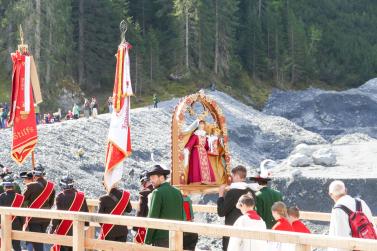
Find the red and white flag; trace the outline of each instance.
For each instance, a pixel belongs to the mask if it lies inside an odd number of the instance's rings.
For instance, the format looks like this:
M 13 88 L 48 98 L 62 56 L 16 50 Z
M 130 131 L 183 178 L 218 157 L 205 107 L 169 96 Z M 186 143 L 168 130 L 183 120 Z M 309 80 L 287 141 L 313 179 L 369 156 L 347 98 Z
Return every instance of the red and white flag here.
M 38 103 L 42 102 L 40 92 L 39 83 L 34 62 L 33 57 L 27 54 L 22 54 L 18 51 L 11 54 L 13 65 L 12 88 L 12 93 L 10 111 L 10 117 L 8 123 L 13 126 L 12 151 L 11 153 L 12 157 L 17 164 L 22 164 L 26 158 L 34 149 L 37 142 L 37 134 L 36 119 L 34 107 L 33 89 L 37 104 Z
M 131 155 L 130 120 L 130 99 L 133 94 L 132 90 L 130 72 L 130 65 L 129 50 L 132 46 L 128 43 L 123 43 L 118 46 L 117 56 L 116 54 L 117 61 L 113 94 L 113 112 L 111 115 L 111 120 L 108 138 L 108 143 L 107 147 L 105 168 L 104 183 L 107 189 L 110 190 L 115 184 L 121 180 L 123 168 L 123 162 L 127 157 Z

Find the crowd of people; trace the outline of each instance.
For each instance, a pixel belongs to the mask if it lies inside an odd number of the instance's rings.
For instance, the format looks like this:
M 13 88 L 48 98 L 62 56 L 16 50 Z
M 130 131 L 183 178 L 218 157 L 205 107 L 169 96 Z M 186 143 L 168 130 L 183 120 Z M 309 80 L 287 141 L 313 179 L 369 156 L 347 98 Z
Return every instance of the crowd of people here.
M 270 177 L 258 175 L 250 178 L 246 178 L 247 170 L 242 166 L 237 166 L 231 170 L 232 181 L 231 185 L 224 185 L 219 188 L 219 197 L 217 201 L 217 212 L 220 217 L 225 217 L 225 224 L 237 227 L 242 227 L 252 230 L 264 230 L 268 229 L 311 234 L 310 230 L 300 219 L 300 212 L 297 206 L 287 207 L 280 192 L 269 187 Z M 16 183 L 9 170 L 0 165 L 3 171 L 0 175 L 3 181 L 0 190 L 0 206 L 23 207 L 49 209 L 55 206 L 57 210 L 62 210 L 88 212 L 85 194 L 77 190 L 73 178 L 69 176 L 63 177 L 60 181 L 61 192 L 55 196 L 56 188 L 51 181 L 46 180 L 44 168 L 39 164 L 34 170 L 22 172 L 19 176 L 23 181 L 25 187 L 23 193 Z M 191 200 L 168 182 L 170 171 L 159 165 L 155 165 L 148 171 L 144 171 L 140 176 L 139 205 L 135 216 L 163 219 L 186 221 L 193 221 L 194 217 Z M 371 210 L 363 200 L 353 198 L 347 194 L 347 189 L 342 181 L 336 180 L 329 185 L 329 195 L 333 200 L 335 204 L 332 210 L 329 235 L 336 236 L 376 239 Z M 16 217 L 12 224 L 14 230 L 72 235 L 71 225 L 63 221 L 38 218 L 22 217 Z M 129 214 L 132 209 L 129 192 L 114 185 L 105 195 L 100 197 L 99 202 L 98 213 L 122 215 Z M 230 237 L 223 237 L 223 250 L 236 251 L 262 250 L 273 251 L 285 251 L 296 250 L 293 244 Z M 161 247 L 169 247 L 169 232 L 165 230 L 140 228 L 134 227 L 135 234 L 133 238 L 135 242 Z M 128 238 L 128 226 L 102 224 L 98 239 L 126 242 Z M 198 240 L 198 235 L 193 233 L 184 233 L 183 238 L 184 250 L 194 250 Z M 28 250 L 43 251 L 43 243 L 26 242 Z M 20 241 L 13 240 L 12 244 L 15 251 L 21 250 Z M 62 247 L 52 250 L 72 250 L 72 247 Z

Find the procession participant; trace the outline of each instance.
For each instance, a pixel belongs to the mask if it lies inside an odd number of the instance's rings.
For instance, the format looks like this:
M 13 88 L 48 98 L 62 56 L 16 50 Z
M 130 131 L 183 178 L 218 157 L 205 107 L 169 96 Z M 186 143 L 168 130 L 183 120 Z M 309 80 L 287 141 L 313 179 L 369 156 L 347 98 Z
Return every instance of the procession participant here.
M 79 191 L 74 188 L 74 182 L 73 178 L 69 176 L 66 176 L 61 179 L 59 184 L 63 191 L 57 195 L 56 200 L 56 206 L 57 210 L 60 210 L 76 212 L 88 212 L 88 208 L 86 200 L 84 193 Z M 73 222 L 70 220 L 58 220 L 54 219 L 52 222 L 52 226 L 49 232 L 60 235 L 67 235 L 72 236 L 72 226 Z M 55 244 L 51 250 L 54 251 L 72 251 L 73 249 L 72 247 L 62 246 Z
M 14 179 L 10 176 L 5 176 L 2 183 L 2 187 L 4 187 L 5 192 L 1 193 L 0 198 L 0 206 L 5 207 L 13 207 L 17 208 L 21 207 L 24 201 L 24 196 L 20 194 L 15 191 L 15 186 Z M 24 219 L 21 217 L 14 217 L 13 215 L 12 222 L 12 230 L 22 230 L 23 223 Z M 20 242 L 19 240 L 12 240 L 12 244 L 14 251 L 21 251 L 21 247 Z
M 251 180 L 257 182 L 259 185 L 259 191 L 255 193 L 256 205 L 256 210 L 265 222 L 267 226 L 267 229 L 271 229 L 275 224 L 276 222 L 272 215 L 271 208 L 274 203 L 283 200 L 282 194 L 278 191 L 268 187 L 268 183 L 271 179 L 269 172 L 265 168 L 262 162 L 261 169 L 257 176 L 251 178 Z
M 34 181 L 34 176 L 32 171 L 20 173 L 20 177 L 24 179 L 24 183 L 26 188 L 23 194 L 24 198 L 24 203 L 26 207 L 30 208 L 41 209 L 39 208 L 47 209 L 51 208 L 49 200 L 54 190 L 54 186 L 51 182 L 47 182 L 45 187 L 41 182 Z M 49 219 L 39 218 L 35 218 L 27 217 L 24 224 L 23 229 L 28 231 L 33 232 L 45 233 L 50 221 Z M 28 246 L 32 245 L 35 251 L 43 251 L 43 243 L 27 242 Z
M 147 174 L 155 190 L 152 193 L 150 208 L 148 214 L 148 218 L 166 219 L 175 220 L 184 220 L 183 199 L 181 192 L 177 189 L 173 187 L 166 181 L 167 175 L 169 175 L 170 171 L 163 168 L 159 165 L 155 165 Z M 169 231 L 165 230 L 149 229 L 148 228 L 145 240 L 145 244 L 150 244 L 154 246 L 165 247 L 169 247 Z
M 243 166 L 239 165 L 231 170 L 232 179 L 232 183 L 228 188 L 226 185 L 222 185 L 219 189 L 219 197 L 217 201 L 217 212 L 220 217 L 225 217 L 225 225 L 233 225 L 236 220 L 242 215 L 241 211 L 236 207 L 239 197 L 249 192 L 254 193 L 253 189 L 256 189 L 246 182 L 247 169 Z M 227 250 L 229 238 L 224 236 L 222 241 L 223 245 L 223 250 Z M 225 194 L 225 190 L 229 190 L 226 192 Z
M 239 217 L 236 221 L 233 226 L 236 227 L 242 227 L 247 228 L 251 230 L 266 230 L 266 225 L 262 218 L 259 216 L 255 210 L 255 202 L 253 198 L 252 194 L 245 194 L 240 197 L 237 203 L 237 208 L 240 209 L 243 215 Z M 231 237 L 229 241 L 228 251 L 240 251 L 263 250 L 267 250 L 267 242 L 265 241 L 237 238 L 239 237 Z
M 140 176 L 141 190 L 139 193 L 139 199 L 138 203 L 139 207 L 136 211 L 136 216 L 139 217 L 147 217 L 148 215 L 149 208 L 148 207 L 148 197 L 151 193 L 153 190 L 153 186 L 150 182 L 147 176 L 147 171 L 143 171 Z M 133 227 L 134 231 L 138 231 L 137 232 L 134 239 L 136 243 L 144 243 L 144 241 L 146 233 L 146 229 L 142 227 Z
M 109 192 L 105 195 L 101 196 L 99 200 L 99 204 L 98 213 L 102 214 L 123 215 L 132 211 L 132 208 L 130 200 L 130 194 L 128 191 L 120 189 L 114 186 L 113 186 Z M 100 234 L 99 239 L 104 240 L 108 240 L 122 242 L 126 242 L 127 240 L 128 231 L 127 226 L 107 224 L 101 224 L 101 230 Z
M 292 225 L 290 223 L 287 218 L 288 218 L 287 209 L 286 205 L 283 202 L 279 201 L 277 202 L 276 202 L 272 205 L 271 210 L 273 216 L 276 221 L 276 223 L 272 228 L 272 230 L 294 232 Z M 291 251 L 295 250 L 295 245 L 293 244 L 287 243 L 273 242 L 269 242 L 268 246 L 268 250 L 273 251 Z
M 54 184 L 52 182 L 45 179 L 45 175 L 46 175 L 44 167 L 40 164 L 33 170 L 33 173 L 35 181 L 41 183 L 45 188 L 47 184 L 50 183 L 49 186 L 54 186 Z M 55 189 L 53 189 L 50 196 L 49 196 L 47 205 L 43 205 L 45 206 L 43 208 L 47 209 L 46 208 L 50 209 L 54 205 L 55 193 Z
M 309 229 L 306 226 L 300 219 L 300 211 L 298 207 L 296 206 L 292 206 L 287 209 L 288 217 L 290 224 L 291 222 L 292 227 L 295 232 L 306 233 L 311 233 Z
M 1 164 L 0 165 L 0 178 L 3 179 L 5 178 L 3 177 L 9 176 L 13 173 L 9 168 L 5 167 Z M 14 181 L 13 180 L 14 188 L 15 192 L 21 194 L 21 189 L 19 185 Z M 4 192 L 4 189 L 2 185 L 0 185 L 0 194 Z

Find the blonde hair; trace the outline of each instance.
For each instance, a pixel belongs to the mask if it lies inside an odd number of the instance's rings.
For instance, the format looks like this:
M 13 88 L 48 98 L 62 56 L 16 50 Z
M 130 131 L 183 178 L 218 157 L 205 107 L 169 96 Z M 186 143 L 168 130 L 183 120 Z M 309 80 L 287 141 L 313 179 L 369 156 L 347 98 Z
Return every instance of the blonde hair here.
M 239 198 L 238 203 L 238 204 L 242 204 L 247 206 L 248 207 L 254 207 L 255 205 L 255 201 L 251 193 L 250 192 L 248 193 L 243 195 Z
M 282 217 L 287 218 L 287 208 L 285 204 L 286 203 L 280 202 L 276 202 L 272 205 L 271 210 L 271 211 L 275 212 L 281 216 Z
M 338 180 L 336 180 L 332 182 L 331 183 L 329 186 L 329 194 L 337 197 L 348 194 L 347 193 L 347 191 L 345 185 L 342 181 Z

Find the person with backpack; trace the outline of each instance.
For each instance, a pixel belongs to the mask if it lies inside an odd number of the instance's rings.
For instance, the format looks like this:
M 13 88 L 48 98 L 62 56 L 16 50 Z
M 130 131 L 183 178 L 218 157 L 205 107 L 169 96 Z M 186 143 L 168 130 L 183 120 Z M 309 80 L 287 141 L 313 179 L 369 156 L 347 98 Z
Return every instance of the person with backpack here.
M 377 239 L 376 233 L 373 224 L 373 220 L 371 211 L 367 204 L 363 200 L 349 196 L 344 183 L 339 180 L 334 180 L 329 187 L 329 195 L 335 204 L 332 210 L 330 223 L 329 236 L 350 237 L 368 239 Z M 344 251 L 343 249 L 329 248 L 328 251 Z

